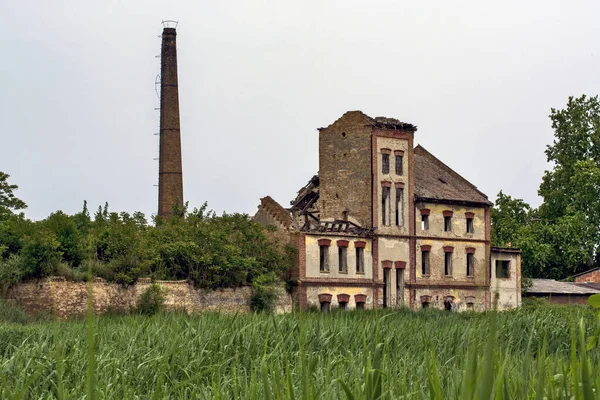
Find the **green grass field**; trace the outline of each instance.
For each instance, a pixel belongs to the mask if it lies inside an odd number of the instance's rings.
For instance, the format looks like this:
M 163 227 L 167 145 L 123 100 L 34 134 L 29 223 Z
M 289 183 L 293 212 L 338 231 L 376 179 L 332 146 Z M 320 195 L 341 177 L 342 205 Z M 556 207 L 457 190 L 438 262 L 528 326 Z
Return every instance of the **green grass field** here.
M 0 323 L 0 398 L 88 398 L 119 399 L 130 398 L 301 399 L 378 398 L 457 399 L 492 398 L 579 399 L 600 398 L 599 348 L 585 353 L 583 344 L 598 326 L 598 316 L 590 307 L 529 307 L 505 313 L 448 313 L 426 310 L 416 313 L 404 310 L 289 314 L 281 316 L 204 314 L 200 315 L 163 314 L 152 317 L 130 316 L 96 318 L 90 331 L 86 320 L 64 322 Z M 88 332 L 94 336 L 94 347 L 89 347 Z

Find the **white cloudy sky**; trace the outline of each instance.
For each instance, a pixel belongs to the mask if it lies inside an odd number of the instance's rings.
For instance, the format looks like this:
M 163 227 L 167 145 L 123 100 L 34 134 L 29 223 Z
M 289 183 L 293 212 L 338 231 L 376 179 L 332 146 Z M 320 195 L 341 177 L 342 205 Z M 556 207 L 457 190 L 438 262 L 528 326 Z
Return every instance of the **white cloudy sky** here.
M 212 209 L 254 213 L 260 197 L 269 194 L 285 206 L 318 168 L 318 127 L 327 126 L 346 111 L 359 109 L 372 116 L 389 116 L 418 125 L 416 140 L 494 199 L 500 189 L 538 206 L 537 188 L 546 165 L 544 149 L 553 139 L 548 115 L 551 107 L 563 108 L 569 95 L 600 93 L 600 1 L 259 1 L 7 1 L 0 1 L 0 82 L 0 170 L 11 174 L 11 182 L 20 185 L 17 195 L 28 203 L 27 216 L 39 220 L 58 208 L 74 214 L 87 199 L 92 209 L 108 200 L 111 209 L 154 213 L 157 207 L 157 158 L 158 100 L 153 83 L 159 70 L 161 19 L 178 19 L 178 52 L 185 198 L 195 207 L 207 201 Z

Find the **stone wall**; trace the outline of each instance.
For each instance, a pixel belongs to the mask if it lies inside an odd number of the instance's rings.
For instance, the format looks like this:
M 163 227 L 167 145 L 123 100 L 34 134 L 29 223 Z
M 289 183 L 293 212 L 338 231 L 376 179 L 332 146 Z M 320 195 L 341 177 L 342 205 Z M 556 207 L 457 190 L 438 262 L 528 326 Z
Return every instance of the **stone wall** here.
M 61 277 L 51 277 L 43 280 L 25 282 L 15 286 L 8 291 L 7 296 L 8 300 L 16 303 L 29 313 L 48 313 L 60 318 L 75 317 L 85 315 L 87 310 L 88 286 L 86 282 L 69 282 Z M 197 288 L 185 281 L 157 281 L 166 291 L 166 308 L 173 311 L 178 310 L 194 313 L 207 311 L 224 312 L 250 312 L 249 302 L 252 292 L 251 288 L 245 287 L 233 289 L 210 290 Z M 108 312 L 129 312 L 135 308 L 141 295 L 151 283 L 150 279 L 140 279 L 135 285 L 127 286 L 113 283 L 109 283 L 97 277 L 92 284 L 93 309 L 96 314 L 102 314 Z M 277 313 L 288 312 L 292 310 L 292 304 L 291 299 L 284 289 L 280 288 L 276 309 Z

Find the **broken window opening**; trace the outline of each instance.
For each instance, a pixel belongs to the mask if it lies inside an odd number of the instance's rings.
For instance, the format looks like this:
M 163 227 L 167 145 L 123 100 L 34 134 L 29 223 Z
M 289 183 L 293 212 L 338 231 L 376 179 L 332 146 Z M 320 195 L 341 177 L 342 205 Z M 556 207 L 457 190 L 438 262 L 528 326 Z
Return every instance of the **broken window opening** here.
M 427 215 L 422 215 L 421 218 L 422 218 L 421 225 L 421 229 L 424 230 L 429 230 L 429 216 Z
M 467 263 L 466 267 L 467 271 L 466 270 L 467 276 L 473 276 L 474 274 L 474 254 L 472 253 L 468 253 L 467 256 Z
M 339 272 L 342 273 L 347 273 L 347 247 L 338 247 L 338 262 Z
M 467 233 L 474 233 L 474 227 L 473 218 L 466 218 L 466 229 Z
M 390 165 L 389 161 L 389 154 L 382 154 L 382 173 L 385 174 L 389 174 Z
M 396 155 L 395 158 L 395 171 L 396 175 L 401 176 L 403 175 L 403 156 L 399 155 Z
M 360 248 L 358 247 L 354 250 L 356 250 L 356 272 L 360 274 L 364 274 L 364 248 Z
M 386 226 L 391 224 L 390 223 L 390 188 L 388 187 L 383 187 L 382 190 L 382 225 Z
M 430 269 L 429 256 L 430 252 L 428 251 L 422 251 L 422 275 L 429 275 L 430 273 Z
M 444 264 L 444 274 L 447 276 L 451 276 L 452 274 L 452 254 L 451 252 L 447 252 L 445 253 Z
M 357 302 L 356 305 L 356 309 L 359 310 L 364 310 L 365 308 L 365 302 Z
M 344 301 L 340 302 L 339 303 L 339 308 L 343 310 L 346 310 L 347 308 L 347 302 L 342 302 Z
M 404 205 L 403 198 L 403 188 L 396 188 L 396 226 L 403 226 L 403 216 L 404 210 L 403 203 Z
M 445 216 L 444 219 L 444 231 L 446 232 L 450 232 L 452 231 L 451 226 L 452 228 L 452 217 L 448 216 Z
M 510 261 L 508 260 L 496 260 L 496 278 L 510 278 L 510 268 L 509 270 Z
M 322 301 L 324 302 L 320 302 L 320 308 L 321 312 L 329 312 L 330 310 L 330 302 L 328 302 Z
M 329 270 L 329 260 L 328 262 L 329 254 L 329 246 L 321 245 L 320 248 L 320 272 L 328 272 Z

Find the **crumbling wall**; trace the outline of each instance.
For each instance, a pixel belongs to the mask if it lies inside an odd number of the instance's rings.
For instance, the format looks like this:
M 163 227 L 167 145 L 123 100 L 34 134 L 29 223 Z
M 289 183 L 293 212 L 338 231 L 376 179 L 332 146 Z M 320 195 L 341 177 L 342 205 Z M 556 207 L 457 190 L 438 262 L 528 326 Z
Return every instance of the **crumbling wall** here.
M 7 296 L 8 300 L 14 302 L 30 313 L 45 313 L 54 315 L 59 318 L 65 318 L 81 316 L 87 312 L 88 284 L 84 282 L 69 282 L 61 277 L 52 277 L 43 280 L 20 283 L 9 290 Z M 159 285 L 165 289 L 166 295 L 165 305 L 167 310 L 173 311 L 178 310 L 194 313 L 209 311 L 222 312 L 250 312 L 249 301 L 252 295 L 251 287 L 244 287 L 233 289 L 220 289 L 216 290 L 198 289 L 186 281 L 156 281 Z M 135 309 L 141 295 L 151 283 L 150 279 L 139 279 L 135 285 L 125 286 L 113 283 L 108 283 L 102 279 L 97 278 L 91 283 L 94 314 L 102 314 L 108 312 L 128 312 Z M 276 312 L 288 312 L 292 310 L 291 298 L 283 288 L 279 288 L 279 294 L 276 306 Z

